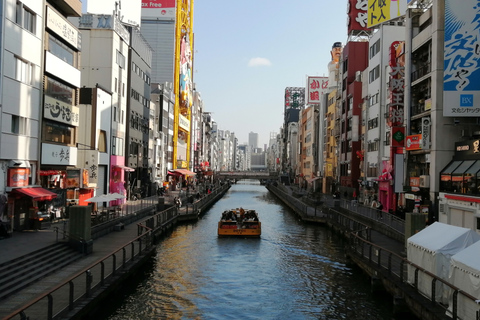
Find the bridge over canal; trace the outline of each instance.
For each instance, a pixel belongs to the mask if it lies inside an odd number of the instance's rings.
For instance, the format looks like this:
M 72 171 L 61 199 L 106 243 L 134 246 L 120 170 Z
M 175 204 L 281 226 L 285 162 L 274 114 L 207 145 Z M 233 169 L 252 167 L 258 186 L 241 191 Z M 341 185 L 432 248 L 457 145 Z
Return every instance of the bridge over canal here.
M 247 179 L 270 180 L 276 180 L 278 177 L 278 173 L 274 171 L 270 172 L 266 171 L 220 171 L 215 174 L 217 178 L 225 179 L 240 180 Z

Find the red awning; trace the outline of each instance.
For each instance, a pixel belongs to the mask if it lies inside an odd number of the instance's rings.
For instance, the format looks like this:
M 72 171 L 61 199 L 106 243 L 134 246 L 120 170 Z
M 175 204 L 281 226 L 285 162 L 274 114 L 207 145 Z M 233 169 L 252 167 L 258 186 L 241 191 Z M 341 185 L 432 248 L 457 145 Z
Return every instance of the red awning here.
M 32 198 L 37 201 L 41 201 L 52 200 L 52 199 L 57 197 L 57 194 L 55 193 L 42 188 L 36 187 L 32 188 L 18 188 L 13 190 L 14 192 L 21 193 Z
M 132 172 L 136 170 L 134 169 L 126 166 L 120 165 L 115 165 L 113 166 L 124 170 L 128 172 Z
M 183 175 L 196 175 L 196 173 L 188 170 L 186 169 L 175 169 L 174 171 L 179 173 Z

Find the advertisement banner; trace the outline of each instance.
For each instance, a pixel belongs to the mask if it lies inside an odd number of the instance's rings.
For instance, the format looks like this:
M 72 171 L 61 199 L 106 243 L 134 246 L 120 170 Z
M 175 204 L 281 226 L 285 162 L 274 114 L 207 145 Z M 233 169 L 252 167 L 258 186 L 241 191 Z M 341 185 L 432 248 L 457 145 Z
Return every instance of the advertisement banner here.
M 326 92 L 328 88 L 328 77 L 323 77 L 309 76 L 307 77 L 307 81 L 306 96 L 307 104 L 320 104 L 321 99 L 322 97 Z
M 374 0 L 368 0 L 368 26 L 369 28 L 374 26 L 385 22 L 399 17 L 405 15 L 407 7 L 407 0 L 386 0 L 382 1 Z
M 115 10 L 118 12 L 118 16 L 122 23 L 123 23 L 135 26 L 139 26 L 141 21 L 141 10 L 144 4 L 139 0 L 117 1 L 119 0 L 104 0 L 98 1 L 87 1 L 87 12 L 93 14 L 100 14 L 111 15 Z M 152 0 L 148 2 L 156 2 Z
M 367 23 L 368 15 L 367 17 L 368 11 L 368 0 L 348 0 L 347 5 L 347 29 L 349 35 L 353 31 L 357 31 L 368 30 Z
M 142 4 L 141 11 L 142 18 L 162 18 L 175 19 L 176 11 L 175 9 L 176 5 L 176 0 L 142 0 Z
M 430 147 L 430 126 L 431 122 L 430 121 L 430 117 L 423 117 L 421 122 L 422 132 L 421 149 L 429 149 Z
M 10 187 L 21 187 L 28 186 L 29 182 L 30 168 L 8 168 L 8 174 L 7 186 Z
M 445 0 L 444 59 L 443 100 L 443 115 L 453 117 L 474 117 L 480 115 L 480 72 L 478 54 L 478 43 L 480 39 L 478 31 L 478 26 L 480 22 L 480 16 L 478 13 L 478 0 L 465 0 L 459 1 L 449 0 Z
M 79 169 L 75 169 L 71 170 L 67 170 L 66 178 L 65 183 L 65 188 L 78 188 L 80 187 L 81 179 L 81 170 Z
M 408 151 L 417 150 L 421 150 L 421 144 L 422 136 L 421 134 L 417 134 L 415 135 L 411 135 L 406 137 L 406 150 Z

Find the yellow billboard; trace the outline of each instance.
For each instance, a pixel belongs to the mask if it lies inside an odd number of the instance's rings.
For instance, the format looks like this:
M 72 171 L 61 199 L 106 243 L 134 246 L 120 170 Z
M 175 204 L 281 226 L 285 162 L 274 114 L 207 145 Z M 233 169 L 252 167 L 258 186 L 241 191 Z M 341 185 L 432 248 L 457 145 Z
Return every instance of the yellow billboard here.
M 374 26 L 399 17 L 404 15 L 406 11 L 407 7 L 407 0 L 368 0 L 368 15 L 367 26 L 370 28 Z

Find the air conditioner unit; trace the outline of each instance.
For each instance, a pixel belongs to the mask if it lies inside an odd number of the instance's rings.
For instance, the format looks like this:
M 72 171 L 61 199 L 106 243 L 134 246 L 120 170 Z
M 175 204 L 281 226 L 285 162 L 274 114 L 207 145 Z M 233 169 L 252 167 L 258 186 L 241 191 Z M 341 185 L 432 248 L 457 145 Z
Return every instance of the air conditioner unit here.
M 423 188 L 429 188 L 429 186 L 430 180 L 429 175 L 421 175 L 420 178 L 419 186 Z

